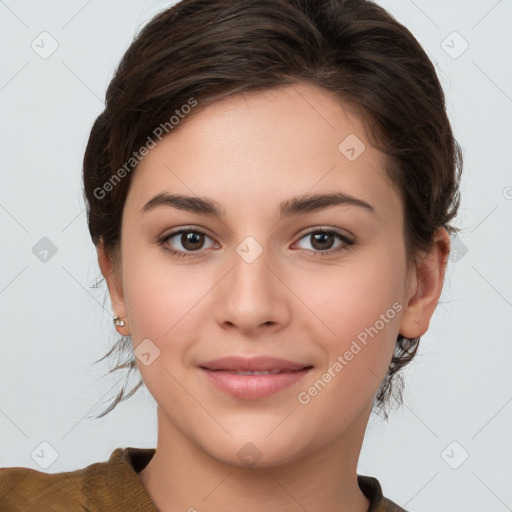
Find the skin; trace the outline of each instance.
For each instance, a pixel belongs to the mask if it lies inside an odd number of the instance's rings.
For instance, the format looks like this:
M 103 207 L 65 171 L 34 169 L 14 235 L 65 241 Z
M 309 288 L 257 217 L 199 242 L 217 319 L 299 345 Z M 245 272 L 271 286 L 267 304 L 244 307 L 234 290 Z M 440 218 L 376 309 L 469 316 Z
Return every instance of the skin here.
M 161 352 L 148 366 L 136 359 L 143 381 L 158 404 L 158 439 L 155 456 L 138 476 L 161 512 L 176 510 L 221 511 L 229 510 L 368 511 L 369 502 L 357 485 L 357 462 L 374 398 L 389 365 L 397 335 L 416 338 L 426 333 L 442 289 L 450 242 L 447 231 L 438 229 L 431 252 L 417 254 L 417 266 L 406 265 L 403 231 L 404 213 L 401 198 L 385 174 L 386 156 L 369 144 L 361 120 L 329 92 L 309 84 L 297 84 L 261 92 L 232 96 L 198 110 L 146 155 L 134 175 L 122 217 L 121 263 L 116 267 L 100 242 L 97 258 L 109 288 L 113 309 L 127 324 L 117 330 L 132 337 L 134 349 L 148 338 Z M 313 365 L 312 373 L 295 385 L 261 400 L 243 400 L 223 393 L 209 383 L 197 368 L 201 362 L 232 354 L 247 356 L 269 355 Z M 298 402 L 297 396 L 318 380 L 366 327 L 372 326 L 396 302 L 403 307 L 307 405 Z M 372 205 L 376 213 L 346 204 L 279 220 L 278 203 L 292 197 L 337 191 L 347 193 Z M 212 198 L 227 211 L 223 220 L 166 206 L 142 213 L 141 209 L 153 196 L 162 192 Z M 357 242 L 339 253 L 333 252 L 345 243 L 336 236 L 322 247 L 308 232 L 313 228 L 334 228 Z M 159 246 L 158 239 L 182 227 L 200 228 L 208 234 L 192 247 L 179 235 Z M 337 147 L 349 134 L 356 134 L 367 148 L 352 162 Z M 259 257 L 249 265 L 235 250 L 248 235 L 254 238 L 263 249 Z M 251 468 L 236 455 L 250 441 L 262 456 Z M 165 248 L 188 252 L 189 259 L 171 255 Z M 314 257 L 323 250 L 331 255 Z

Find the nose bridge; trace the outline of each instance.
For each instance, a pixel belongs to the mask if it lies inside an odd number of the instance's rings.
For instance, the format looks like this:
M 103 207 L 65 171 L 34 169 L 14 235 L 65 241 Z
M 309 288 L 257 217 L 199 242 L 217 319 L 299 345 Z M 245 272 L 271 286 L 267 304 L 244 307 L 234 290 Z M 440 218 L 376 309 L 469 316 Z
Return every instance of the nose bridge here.
M 227 323 L 234 324 L 243 329 L 249 330 L 270 322 L 275 322 L 279 323 L 283 321 L 282 314 L 285 310 L 282 286 L 271 269 L 273 265 L 267 237 L 260 243 L 255 236 L 248 235 L 236 246 L 232 259 L 231 271 L 228 278 L 220 291 L 217 313 L 219 323 Z M 264 233 L 261 237 L 267 236 Z
M 248 235 L 236 246 L 234 255 L 232 260 L 233 266 L 233 270 L 231 287 L 236 289 L 236 294 L 241 296 L 244 300 L 249 300 L 262 298 L 261 294 L 267 295 L 272 293 L 272 287 L 271 278 L 272 274 L 268 268 L 271 264 L 270 250 L 268 240 L 260 242 L 253 235 Z M 257 237 L 261 240 L 263 235 Z

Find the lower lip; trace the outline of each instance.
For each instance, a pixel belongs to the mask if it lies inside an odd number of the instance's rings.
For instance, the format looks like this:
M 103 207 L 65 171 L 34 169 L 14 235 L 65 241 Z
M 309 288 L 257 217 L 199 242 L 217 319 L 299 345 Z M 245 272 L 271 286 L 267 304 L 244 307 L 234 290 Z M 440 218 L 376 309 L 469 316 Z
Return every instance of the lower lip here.
M 216 371 L 200 368 L 212 384 L 226 393 L 241 399 L 257 399 L 264 398 L 293 385 L 300 381 L 313 368 L 307 368 L 300 370 L 286 373 L 259 375 L 238 375 L 230 373 L 226 371 Z

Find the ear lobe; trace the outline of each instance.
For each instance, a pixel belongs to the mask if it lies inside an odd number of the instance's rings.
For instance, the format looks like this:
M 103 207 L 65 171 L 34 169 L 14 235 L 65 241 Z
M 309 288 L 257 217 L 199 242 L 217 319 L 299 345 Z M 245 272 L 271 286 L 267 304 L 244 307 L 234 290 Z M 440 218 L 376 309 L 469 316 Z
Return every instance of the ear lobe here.
M 405 306 L 400 325 L 400 334 L 407 338 L 417 338 L 423 336 L 428 329 L 431 318 L 439 301 L 443 286 L 447 262 L 450 250 L 450 237 L 445 228 L 439 228 L 436 232 L 431 250 L 427 253 L 424 252 L 418 256 L 415 268 L 411 268 L 410 285 L 404 299 Z
M 121 334 L 125 336 L 130 335 L 127 318 L 122 282 L 122 277 L 120 268 L 116 268 L 113 257 L 105 247 L 101 239 L 97 246 L 98 262 L 101 272 L 107 284 L 112 305 L 114 316 L 118 316 L 125 322 L 125 326 L 116 326 L 116 330 Z

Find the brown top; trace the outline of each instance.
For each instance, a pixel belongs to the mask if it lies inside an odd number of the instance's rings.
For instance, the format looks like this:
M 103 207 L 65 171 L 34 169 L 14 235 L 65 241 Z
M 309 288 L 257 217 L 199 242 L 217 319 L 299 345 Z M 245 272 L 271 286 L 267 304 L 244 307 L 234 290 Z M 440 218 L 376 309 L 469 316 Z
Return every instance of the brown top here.
M 43 511 L 60 512 L 159 512 L 137 475 L 149 462 L 156 449 L 127 447 L 114 450 L 108 461 L 96 463 L 75 471 L 50 474 L 27 468 L 16 467 L 0 469 L 0 511 L 5 512 L 39 512 Z M 372 477 L 358 475 L 358 485 L 371 504 L 367 512 L 407 512 L 384 497 L 378 480 Z

